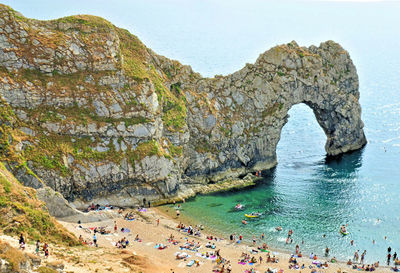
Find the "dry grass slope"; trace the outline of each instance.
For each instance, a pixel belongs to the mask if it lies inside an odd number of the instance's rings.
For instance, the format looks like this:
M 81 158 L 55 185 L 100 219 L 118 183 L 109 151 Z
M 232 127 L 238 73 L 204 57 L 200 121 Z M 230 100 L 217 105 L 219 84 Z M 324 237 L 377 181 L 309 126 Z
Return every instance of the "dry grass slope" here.
M 36 198 L 36 193 L 34 189 L 28 188 L 21 185 L 15 178 L 5 167 L 1 162 L 0 165 L 0 228 L 5 234 L 14 235 L 25 234 L 26 238 L 73 246 L 78 245 L 78 241 L 76 237 L 67 231 L 50 216 L 43 203 Z

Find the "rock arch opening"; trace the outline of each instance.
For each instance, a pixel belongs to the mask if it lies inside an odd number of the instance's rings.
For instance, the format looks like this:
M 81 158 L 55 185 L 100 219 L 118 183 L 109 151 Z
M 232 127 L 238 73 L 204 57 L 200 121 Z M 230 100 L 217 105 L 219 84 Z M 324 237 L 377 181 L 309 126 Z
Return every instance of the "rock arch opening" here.
M 327 138 L 323 130 L 317 121 L 313 111 L 308 105 L 301 103 L 292 106 L 288 112 L 288 122 L 282 127 L 280 138 L 277 145 L 277 160 L 281 163 L 289 163 L 297 159 L 310 158 L 319 159 L 325 157 L 326 152 L 324 148 Z

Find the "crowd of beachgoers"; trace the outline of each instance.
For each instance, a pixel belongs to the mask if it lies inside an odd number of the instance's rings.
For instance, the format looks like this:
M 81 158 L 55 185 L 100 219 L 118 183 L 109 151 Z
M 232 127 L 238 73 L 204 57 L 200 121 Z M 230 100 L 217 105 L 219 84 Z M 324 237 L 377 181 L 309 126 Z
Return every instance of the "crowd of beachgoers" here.
M 61 223 L 77 236 L 84 246 L 99 248 L 112 248 L 130 250 L 137 254 L 149 257 L 153 264 L 170 268 L 168 272 L 280 272 L 336 272 L 359 271 L 399 271 L 400 261 L 395 251 L 388 249 L 388 259 L 390 266 L 385 266 L 377 262 L 365 265 L 366 250 L 360 254 L 357 250 L 353 258 L 347 261 L 339 261 L 334 257 L 330 257 L 329 248 L 325 248 L 325 255 L 319 256 L 313 253 L 309 254 L 303 254 L 299 244 L 293 245 L 293 253 L 283 253 L 271 248 L 266 242 L 265 233 L 258 236 L 247 234 L 243 235 L 232 234 L 227 238 L 213 234 L 205 227 L 201 225 L 190 225 L 178 215 L 174 218 L 157 209 L 148 208 L 148 206 L 130 210 L 114 209 L 117 215 L 115 219 L 92 223 Z M 36 241 L 36 254 L 40 255 L 39 250 L 47 258 L 51 253 L 49 244 Z M 294 231 L 290 229 L 287 235 L 286 243 L 291 244 Z M 20 249 L 24 249 L 25 239 L 22 234 L 20 240 Z

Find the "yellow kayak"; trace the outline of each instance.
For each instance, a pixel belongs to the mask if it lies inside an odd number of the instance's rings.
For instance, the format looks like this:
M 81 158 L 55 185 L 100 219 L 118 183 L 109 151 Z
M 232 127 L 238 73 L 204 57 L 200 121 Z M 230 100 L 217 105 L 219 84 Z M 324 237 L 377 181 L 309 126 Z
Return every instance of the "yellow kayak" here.
M 245 217 L 252 218 L 258 218 L 259 216 L 259 215 L 245 214 Z

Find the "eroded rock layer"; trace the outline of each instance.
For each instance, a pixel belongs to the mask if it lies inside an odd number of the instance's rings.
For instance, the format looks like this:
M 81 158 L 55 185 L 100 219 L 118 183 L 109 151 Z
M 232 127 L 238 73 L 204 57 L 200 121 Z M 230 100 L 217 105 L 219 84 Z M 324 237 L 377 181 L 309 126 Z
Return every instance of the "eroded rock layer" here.
M 327 136 L 326 149 L 328 155 L 336 155 L 361 148 L 366 143 L 360 109 L 357 73 L 348 53 L 338 44 L 332 41 L 323 42 L 320 46 L 300 47 L 294 42 L 274 47 L 259 56 L 255 64 L 248 64 L 241 70 L 229 75 L 204 78 L 189 67 L 156 54 L 141 43 L 135 36 L 99 17 L 83 15 L 67 17 L 50 21 L 28 19 L 6 6 L 0 5 L 0 93 L 1 99 L 0 144 L 1 160 L 7 163 L 7 167 L 26 185 L 36 188 L 48 185 L 80 209 L 93 202 L 125 206 L 130 206 L 145 198 L 158 202 L 207 190 L 222 180 L 226 187 L 250 183 L 237 180 L 253 170 L 268 169 L 276 165 L 276 148 L 282 128 L 287 121 L 287 111 L 295 104 L 304 103 L 313 109 L 317 120 Z

